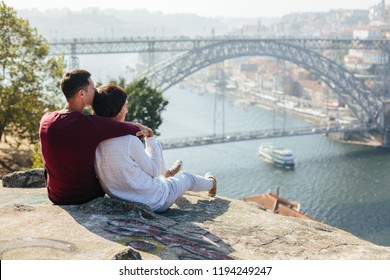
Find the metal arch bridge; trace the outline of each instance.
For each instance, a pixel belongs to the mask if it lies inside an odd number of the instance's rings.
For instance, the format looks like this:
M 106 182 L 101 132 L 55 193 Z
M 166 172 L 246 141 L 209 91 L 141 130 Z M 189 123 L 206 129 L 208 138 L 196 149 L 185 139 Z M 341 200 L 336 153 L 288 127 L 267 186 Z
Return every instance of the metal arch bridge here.
M 297 128 L 291 130 L 277 129 L 269 129 L 249 132 L 233 133 L 222 135 L 209 135 L 194 137 L 175 138 L 162 140 L 161 141 L 164 150 L 198 146 L 243 141 L 281 137 L 288 137 L 321 134 L 335 133 L 340 132 L 340 133 L 374 131 L 377 129 L 375 124 L 364 124 L 353 124 L 334 126 L 320 126 Z
M 195 72 L 210 65 L 229 59 L 245 56 L 270 56 L 289 61 L 306 69 L 320 77 L 347 105 L 357 119 L 361 122 L 377 123 L 380 129 L 381 123 L 378 119 L 378 117 L 383 101 L 381 96 L 370 89 L 360 79 L 356 78 L 354 74 L 335 62 L 323 56 L 320 53 L 296 43 L 302 41 L 276 40 L 229 40 L 215 43 L 201 48 L 197 48 L 174 57 L 157 65 L 139 75 L 148 77 L 152 84 L 162 89 L 163 91 L 174 85 Z
M 228 59 L 244 56 L 271 56 L 286 60 L 307 69 L 321 78 L 348 106 L 357 119 L 363 123 L 376 123 L 379 130 L 383 129 L 378 117 L 383 101 L 381 95 L 372 91 L 352 73 L 333 61 L 321 55 L 317 50 L 334 49 L 377 49 L 390 54 L 390 40 L 359 40 L 337 39 L 319 39 L 267 38 L 263 39 L 219 37 L 220 38 L 201 38 L 191 39 L 187 38 L 153 39 L 146 38 L 113 40 L 79 40 L 55 42 L 50 44 L 52 54 L 60 53 L 69 54 L 73 56 L 79 54 L 146 52 L 184 52 L 141 73 L 139 77 L 146 76 L 150 79 L 152 84 L 165 90 L 197 71 L 210 65 Z
M 98 38 L 73 39 L 67 40 L 65 39 L 49 41 L 51 55 L 56 55 L 61 54 L 74 56 L 79 55 L 100 54 L 123 53 L 163 52 L 184 52 L 194 50 L 215 44 L 231 41 L 245 41 L 249 42 L 272 41 L 276 41 L 290 44 L 313 50 L 362 49 L 377 49 L 386 51 L 390 51 L 390 44 L 389 40 L 382 39 L 370 40 L 346 39 L 298 38 L 263 38 L 241 37 L 226 36 L 218 37 L 200 37 L 193 38 L 183 37 L 162 38 L 143 37 L 125 37 L 116 39 Z

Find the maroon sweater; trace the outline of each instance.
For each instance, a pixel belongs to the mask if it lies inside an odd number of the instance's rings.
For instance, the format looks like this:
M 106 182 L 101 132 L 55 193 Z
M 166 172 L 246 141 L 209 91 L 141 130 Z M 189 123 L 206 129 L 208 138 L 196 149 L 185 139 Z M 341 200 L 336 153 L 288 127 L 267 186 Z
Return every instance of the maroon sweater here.
M 39 133 L 40 137 L 41 149 L 47 171 L 47 186 L 49 199 L 56 204 L 78 204 L 85 203 L 95 198 L 105 196 L 96 176 L 94 167 L 95 151 L 100 142 L 110 138 L 122 136 L 129 134 L 135 135 L 139 128 L 127 123 L 121 123 L 105 117 L 93 116 L 87 116 L 77 112 L 59 113 L 61 112 L 51 112 L 44 115 L 41 120 Z

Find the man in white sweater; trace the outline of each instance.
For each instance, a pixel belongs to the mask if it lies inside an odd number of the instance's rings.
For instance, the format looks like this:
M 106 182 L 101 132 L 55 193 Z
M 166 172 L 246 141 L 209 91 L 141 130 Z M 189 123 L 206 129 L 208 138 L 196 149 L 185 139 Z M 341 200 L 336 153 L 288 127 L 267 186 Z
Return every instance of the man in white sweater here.
M 109 139 L 100 143 L 96 150 L 95 168 L 101 185 L 104 191 L 111 197 L 126 201 L 143 203 L 149 206 L 153 211 L 160 212 L 167 209 L 182 195 L 187 191 L 209 191 L 208 196 L 215 196 L 216 192 L 216 179 L 212 174 L 208 173 L 203 177 L 198 175 L 194 175 L 186 171 L 181 171 L 176 174 L 176 171 L 172 169 L 165 172 L 164 161 L 162 155 L 162 148 L 156 140 L 152 132 L 145 136 L 145 147 L 138 137 L 130 135 Z M 108 84 L 97 87 L 98 93 L 94 96 L 93 109 L 96 115 L 108 117 L 116 120 L 120 122 L 124 122 L 127 111 L 127 94 L 122 88 L 114 84 Z M 176 163 L 176 168 L 182 163 Z M 169 176 L 161 176 L 166 173 Z

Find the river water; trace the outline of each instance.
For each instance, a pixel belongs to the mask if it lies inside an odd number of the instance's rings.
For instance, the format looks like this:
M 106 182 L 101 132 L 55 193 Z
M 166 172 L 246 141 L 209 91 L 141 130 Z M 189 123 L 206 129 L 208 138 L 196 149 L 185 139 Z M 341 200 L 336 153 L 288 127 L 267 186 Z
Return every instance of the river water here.
M 327 224 L 343 229 L 359 237 L 379 245 L 390 246 L 390 150 L 339 143 L 329 139 L 322 135 L 312 135 L 247 141 L 169 150 L 164 151 L 167 166 L 178 159 L 182 159 L 186 170 L 201 175 L 208 171 L 214 172 L 218 181 L 218 195 L 238 199 L 271 191 L 275 192 L 278 185 L 280 188 L 280 195 L 292 201 L 301 202 L 301 211 L 312 217 Z M 170 103 L 163 115 L 163 123 L 159 129 L 161 141 L 176 137 L 202 136 L 214 133 L 214 94 L 201 95 L 188 89 L 174 87 L 163 93 Z M 302 127 L 311 125 L 298 118 L 289 116 L 253 106 L 246 108 L 234 105 L 234 100 L 225 97 L 225 133 L 269 129 Z M 122 54 L 114 55 L 106 55 L 80 56 L 80 67 L 91 71 L 94 81 L 107 82 L 110 77 L 131 76 L 139 56 Z M 257 154 L 257 148 L 264 142 L 292 149 L 296 160 L 296 168 L 292 171 L 279 168 L 261 160 Z M 222 120 L 221 100 L 217 108 L 216 133 L 222 133 Z
M 248 141 L 168 150 L 164 152 L 167 166 L 177 159 L 182 159 L 186 170 L 201 175 L 210 170 L 217 176 L 219 195 L 235 199 L 276 190 L 276 186 L 280 186 L 280 195 L 292 201 L 300 201 L 302 211 L 315 219 L 350 232 L 357 236 L 376 244 L 390 246 L 390 150 L 339 143 L 321 135 L 313 135 Z M 208 135 L 214 133 L 214 94 L 201 95 L 188 89 L 174 87 L 164 93 L 169 102 L 167 109 L 163 114 L 163 123 L 159 129 L 161 141 L 176 137 Z M 300 119 L 253 106 L 245 107 L 236 106 L 233 99 L 225 97 L 225 133 L 265 129 L 301 127 L 311 125 Z M 261 160 L 257 153 L 258 146 L 264 142 L 292 149 L 296 160 L 296 168 L 292 170 L 282 169 Z M 222 130 L 221 101 L 217 101 L 217 111 L 216 132 L 221 134 Z

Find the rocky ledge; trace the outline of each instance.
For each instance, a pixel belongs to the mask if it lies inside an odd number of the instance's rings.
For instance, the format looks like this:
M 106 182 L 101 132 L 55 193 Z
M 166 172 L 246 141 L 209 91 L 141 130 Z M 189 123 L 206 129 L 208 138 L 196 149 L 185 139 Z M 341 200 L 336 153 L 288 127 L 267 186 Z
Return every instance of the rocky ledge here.
M 0 259 L 91 259 L 95 260 L 114 259 L 192 259 L 242 259 L 246 260 L 265 259 L 386 259 L 390 259 L 390 248 L 378 246 L 360 239 L 345 231 L 314 221 L 282 216 L 268 212 L 254 204 L 222 197 L 210 198 L 200 193 L 189 193 L 179 199 L 172 208 L 162 213 L 156 214 L 144 205 L 121 202 L 107 197 L 96 199 L 84 205 L 55 206 L 47 198 L 45 189 L 41 182 L 42 170 L 30 170 L 4 176 L 0 191 L 0 223 L 2 227 L 0 234 Z M 33 183 L 35 188 L 30 188 Z

